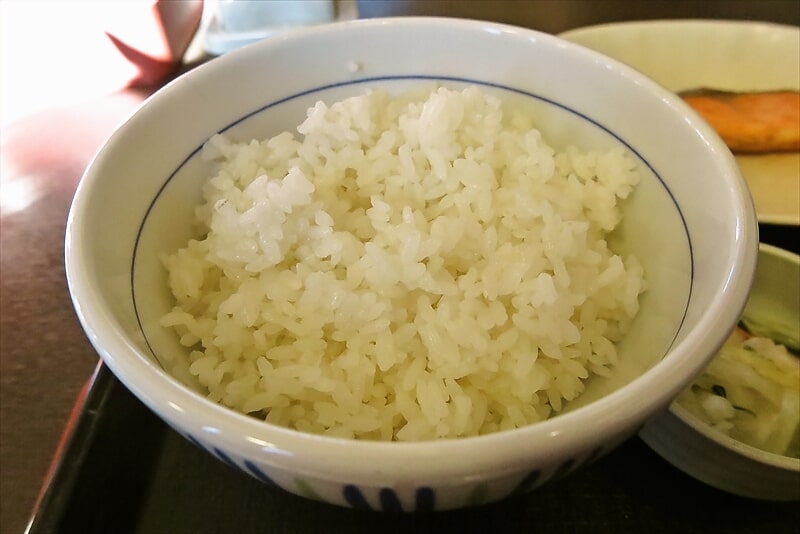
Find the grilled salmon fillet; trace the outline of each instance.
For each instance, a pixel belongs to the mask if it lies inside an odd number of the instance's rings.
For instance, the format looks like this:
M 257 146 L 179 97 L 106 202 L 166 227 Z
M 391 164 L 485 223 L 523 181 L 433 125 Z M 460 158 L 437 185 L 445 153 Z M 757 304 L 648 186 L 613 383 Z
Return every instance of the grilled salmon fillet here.
M 752 153 L 787 152 L 800 151 L 800 91 L 782 90 L 759 92 L 732 92 L 709 89 L 699 89 L 680 93 L 681 97 L 713 127 L 726 143 L 732 152 L 741 154 Z

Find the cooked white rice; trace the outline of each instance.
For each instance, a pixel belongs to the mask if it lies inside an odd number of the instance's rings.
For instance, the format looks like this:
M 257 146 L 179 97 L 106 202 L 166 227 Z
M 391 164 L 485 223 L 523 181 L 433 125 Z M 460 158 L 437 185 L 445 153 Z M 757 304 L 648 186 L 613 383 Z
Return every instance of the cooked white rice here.
M 499 99 L 474 86 L 460 91 L 443 88 L 393 97 L 380 90 L 332 104 L 316 103 L 296 132 L 239 144 L 217 135 L 208 141 L 203 154 L 219 164 L 204 188 L 205 203 L 196 210 L 203 235 L 165 259 L 176 307 L 162 319 L 162 326 L 175 328 L 188 352 L 188 369 L 208 391 L 209 399 L 275 424 L 326 435 L 375 440 L 419 440 L 479 435 L 542 421 L 580 394 L 590 375 L 607 375 L 617 360 L 615 345 L 637 312 L 644 272 L 635 257 L 623 258 L 608 249 L 606 238 L 620 220 L 619 200 L 629 196 L 639 179 L 634 160 L 621 149 L 584 153 L 572 147 L 556 154 L 534 127 L 535 117 L 505 110 Z

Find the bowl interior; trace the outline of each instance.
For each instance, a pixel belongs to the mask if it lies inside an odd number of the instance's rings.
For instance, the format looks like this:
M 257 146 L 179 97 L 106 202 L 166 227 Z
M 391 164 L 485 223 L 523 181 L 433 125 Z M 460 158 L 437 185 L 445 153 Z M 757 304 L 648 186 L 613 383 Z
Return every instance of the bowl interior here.
M 183 245 L 193 234 L 192 219 L 209 166 L 199 155 L 200 146 L 214 133 L 223 132 L 237 140 L 267 137 L 300 124 L 305 109 L 320 99 L 331 102 L 377 86 L 395 92 L 435 82 L 455 87 L 477 82 L 514 105 L 530 106 L 541 117 L 539 129 L 556 148 L 572 143 L 587 151 L 623 143 L 639 161 L 643 180 L 626 206 L 624 221 L 612 239 L 620 252 L 634 251 L 644 266 L 648 289 L 641 299 L 641 312 L 620 348 L 621 363 L 611 379 L 594 379 L 574 407 L 583 405 L 622 387 L 663 360 L 673 346 L 691 344 L 681 355 L 696 353 L 686 369 L 699 367 L 733 321 L 748 280 L 748 244 L 755 243 L 754 216 L 732 159 L 716 136 L 683 105 L 652 82 L 624 66 L 550 36 L 503 26 L 429 20 L 338 24 L 325 29 L 296 32 L 239 50 L 185 75 L 157 94 L 113 136 L 90 167 L 77 199 L 67 241 L 81 242 L 69 267 L 76 306 L 95 337 L 95 347 L 114 345 L 148 360 L 154 370 L 164 366 L 191 385 L 182 356 L 186 351 L 169 332 L 158 326 L 158 319 L 172 306 L 160 257 Z M 101 349 L 112 369 L 119 369 L 127 356 Z M 468 51 L 471 61 L 454 60 L 453 50 Z M 668 387 L 677 388 L 685 377 L 670 377 Z M 700 323 L 711 332 L 705 337 L 693 331 Z M 709 197 L 715 199 L 716 210 L 706 210 Z
M 681 214 L 662 178 L 651 169 L 647 161 L 638 157 L 643 179 L 626 211 L 626 218 L 613 237 L 613 247 L 622 254 L 634 253 L 641 259 L 648 274 L 649 291 L 643 296 L 641 318 L 622 344 L 620 350 L 623 363 L 612 378 L 593 381 L 591 389 L 574 404 L 582 404 L 620 387 L 657 362 L 667 351 L 674 339 L 688 303 L 691 280 L 691 261 L 688 236 Z M 172 301 L 161 257 L 179 248 L 196 235 L 191 223 L 195 206 L 200 204 L 200 185 L 212 172 L 212 165 L 200 158 L 199 146 L 185 163 L 170 173 L 148 213 L 144 216 L 132 264 L 135 313 L 150 350 L 163 366 L 188 384 L 194 385 L 185 356 L 187 349 L 179 345 L 173 332 L 158 325 L 158 319 L 171 309 Z M 564 149 L 570 144 L 576 144 L 585 150 L 606 150 L 623 142 L 635 154 L 636 148 L 614 132 L 571 109 L 564 103 L 545 100 L 533 93 L 523 94 L 511 88 L 488 86 L 484 80 L 453 80 L 443 76 L 433 80 L 426 78 L 379 78 L 322 88 L 312 88 L 276 102 L 265 102 L 262 108 L 242 118 L 237 117 L 222 131 L 230 138 L 246 142 L 253 138 L 262 139 L 296 127 L 305 116 L 305 110 L 319 100 L 331 103 L 375 87 L 400 92 L 441 84 L 457 88 L 477 84 L 502 97 L 508 106 L 526 106 L 540 121 L 548 139 L 556 149 Z M 648 224 L 648 220 L 660 220 L 658 227 Z
M 796 340 L 800 339 L 800 259 L 797 255 L 771 245 L 761 243 L 758 262 L 751 293 L 744 312 L 744 316 L 768 327 L 772 331 L 779 333 L 782 337 Z

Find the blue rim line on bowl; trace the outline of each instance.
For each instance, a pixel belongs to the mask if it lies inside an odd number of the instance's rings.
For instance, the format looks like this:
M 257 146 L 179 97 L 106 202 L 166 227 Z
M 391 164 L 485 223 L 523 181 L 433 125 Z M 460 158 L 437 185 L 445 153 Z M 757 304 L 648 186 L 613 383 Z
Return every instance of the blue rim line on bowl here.
M 694 261 L 691 237 L 688 231 L 685 218 L 673 194 L 660 175 L 646 159 L 642 157 L 636 149 L 609 128 L 592 118 L 564 104 L 531 92 L 501 84 L 475 79 L 459 77 L 426 75 L 403 75 L 401 76 L 388 76 L 370 77 L 325 85 L 305 90 L 273 101 L 233 121 L 217 133 L 223 133 L 245 120 L 271 108 L 299 98 L 331 89 L 383 81 L 420 81 L 453 82 L 478 85 L 506 91 L 538 100 L 557 107 L 582 119 L 601 129 L 623 145 L 642 163 L 649 169 L 667 193 L 680 219 L 683 226 L 688 245 L 689 263 L 689 281 L 688 296 L 681 319 L 669 347 L 673 345 L 683 325 L 691 298 L 694 273 Z M 133 306 L 139 329 L 150 352 L 161 365 L 161 361 L 148 339 L 140 317 L 135 288 L 135 272 L 140 240 L 149 215 L 165 189 L 180 170 L 185 166 L 187 162 L 202 150 L 203 144 L 194 149 L 168 177 L 162 185 L 146 210 L 138 230 L 131 260 L 130 281 Z

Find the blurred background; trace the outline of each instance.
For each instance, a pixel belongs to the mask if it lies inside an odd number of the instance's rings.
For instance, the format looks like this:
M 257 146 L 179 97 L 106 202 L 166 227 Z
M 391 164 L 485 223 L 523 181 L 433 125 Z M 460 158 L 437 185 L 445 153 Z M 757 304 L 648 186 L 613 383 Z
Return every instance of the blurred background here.
M 448 16 L 496 21 L 556 33 L 577 27 L 614 21 L 663 18 L 706 18 L 758 20 L 800 25 L 800 3 L 796 0 L 158 0 L 0 0 L 1 43 L 0 72 L 2 103 L 0 119 L 3 126 L 42 108 L 73 104 L 128 87 L 158 85 L 183 68 L 256 39 L 264 38 L 289 27 L 337 20 L 386 16 Z
M 439 15 L 488 20 L 532 28 L 551 33 L 557 33 L 578 27 L 616 21 L 667 18 L 705 18 L 758 20 L 800 24 L 800 3 L 793 0 L 486 0 L 359 0 L 358 5 L 361 16 L 366 17 L 404 15 Z

